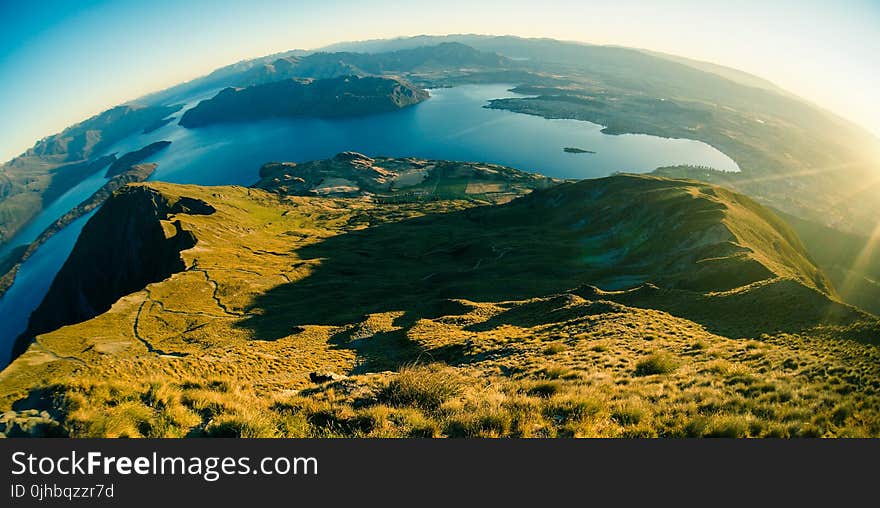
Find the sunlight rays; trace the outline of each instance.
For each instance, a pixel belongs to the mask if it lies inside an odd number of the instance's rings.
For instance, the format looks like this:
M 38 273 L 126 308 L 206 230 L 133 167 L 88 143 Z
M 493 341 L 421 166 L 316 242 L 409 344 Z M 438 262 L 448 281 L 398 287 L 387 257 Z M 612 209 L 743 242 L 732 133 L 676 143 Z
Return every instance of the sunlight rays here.
M 804 169 L 799 171 L 771 174 L 746 178 L 737 179 L 735 184 L 744 185 L 790 179 L 805 176 L 812 176 L 826 174 L 836 171 L 849 168 L 858 165 L 858 161 L 849 162 L 831 165 L 818 168 Z
M 865 270 L 877 254 L 880 247 L 880 221 L 874 227 L 864 247 L 854 261 L 851 267 L 849 267 L 842 285 L 838 290 L 840 294 L 844 299 L 855 290 L 858 284 L 858 279 L 865 276 Z

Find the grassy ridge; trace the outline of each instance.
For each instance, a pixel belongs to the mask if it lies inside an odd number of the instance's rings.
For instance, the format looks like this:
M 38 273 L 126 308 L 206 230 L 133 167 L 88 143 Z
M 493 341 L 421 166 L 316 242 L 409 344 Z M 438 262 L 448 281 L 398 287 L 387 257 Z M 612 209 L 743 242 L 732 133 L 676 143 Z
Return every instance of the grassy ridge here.
M 472 175 L 451 188 L 460 189 L 456 199 L 388 200 L 374 194 L 345 197 L 296 196 L 239 187 L 205 187 L 151 183 L 127 187 L 158 193 L 172 212 L 155 218 L 159 227 L 192 235 L 196 246 L 181 251 L 181 271 L 118 299 L 105 314 L 42 335 L 0 375 L 6 434 L 58 433 L 83 436 L 753 436 L 879 435 L 878 415 L 877 320 L 835 300 L 835 294 L 785 224 L 750 199 L 704 183 L 631 175 L 557 185 L 499 205 L 463 192 L 481 172 L 467 165 L 440 175 Z M 327 165 L 302 169 L 306 177 Z M 129 189 L 112 198 L 124 204 Z M 296 165 L 283 168 L 296 179 Z M 280 174 L 267 172 L 268 183 Z

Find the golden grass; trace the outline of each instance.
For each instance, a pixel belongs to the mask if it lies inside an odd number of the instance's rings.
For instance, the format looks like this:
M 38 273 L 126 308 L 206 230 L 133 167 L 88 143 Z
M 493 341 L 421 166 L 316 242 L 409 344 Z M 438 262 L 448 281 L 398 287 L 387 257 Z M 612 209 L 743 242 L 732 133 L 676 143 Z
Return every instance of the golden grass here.
M 44 389 L 66 432 L 73 436 L 156 437 L 206 436 L 293 437 L 743 437 L 880 436 L 880 358 L 875 347 L 844 340 L 825 340 L 794 336 L 767 337 L 762 341 L 727 339 L 693 327 L 692 323 L 659 312 L 633 308 L 623 314 L 617 312 L 521 327 L 502 324 L 471 339 L 472 347 L 450 363 L 403 364 L 398 371 L 356 373 L 343 380 L 315 385 L 304 380 L 277 383 L 269 372 L 229 376 L 195 375 L 169 369 L 150 378 L 119 368 L 111 379 L 98 374 L 107 366 L 84 370 Z M 457 342 L 464 329 L 492 318 L 502 306 L 486 304 L 457 317 L 458 325 L 450 325 L 447 315 L 430 320 L 445 322 L 446 342 Z M 423 324 L 404 330 L 410 341 L 436 344 L 437 338 Z M 671 358 L 677 368 L 645 376 L 639 369 L 647 360 L 662 366 Z M 566 349 L 547 356 L 547 340 L 566 344 Z M 256 351 L 275 344 L 256 342 L 248 345 Z M 314 342 L 327 341 L 328 333 Z
M 355 261 L 340 263 L 302 253 L 328 239 L 434 212 L 459 211 L 473 204 L 444 201 L 378 207 L 366 199 L 281 198 L 259 190 L 230 187 L 206 188 L 155 183 L 163 192 L 193 195 L 216 204 L 216 216 L 179 215 L 175 218 L 200 239 L 195 248 L 182 252 L 188 270 L 118 300 L 109 311 L 93 319 L 45 334 L 0 375 L 0 408 L 12 411 L 0 421 L 0 431 L 44 428 L 74 436 L 155 437 L 210 436 L 526 437 L 843 436 L 880 436 L 880 356 L 877 346 L 846 339 L 869 339 L 875 329 L 857 322 L 819 323 L 783 320 L 784 314 L 804 310 L 787 300 L 792 294 L 817 307 L 829 302 L 822 294 L 790 280 L 773 279 L 735 290 L 707 294 L 657 290 L 605 291 L 584 287 L 516 300 L 396 298 L 378 290 L 406 288 L 413 280 L 387 281 L 402 267 L 369 261 L 368 234 L 341 244 Z M 458 250 L 435 252 L 437 237 L 429 235 L 424 245 L 411 246 L 452 273 L 461 267 L 447 260 L 461 255 L 468 275 L 477 268 L 493 270 L 519 253 L 471 242 Z M 330 383 L 311 383 L 310 372 L 335 372 L 348 377 Z M 379 272 L 353 279 L 346 271 L 366 264 Z M 278 292 L 266 307 L 252 303 L 282 287 L 295 292 Z M 771 309 L 763 304 L 767 292 L 781 304 Z M 481 272 L 471 275 L 478 283 L 495 280 Z M 271 311 L 273 319 L 247 326 Z M 345 306 L 352 302 L 364 304 L 367 312 Z M 376 248 L 396 248 L 392 242 L 376 242 Z M 763 319 L 768 333 L 753 332 Z M 303 280 L 316 285 L 296 292 Z M 522 250 L 543 248 L 527 241 Z M 317 272 L 333 270 L 315 283 Z M 433 227 L 429 220 L 412 227 Z M 780 322 L 789 328 L 772 330 Z

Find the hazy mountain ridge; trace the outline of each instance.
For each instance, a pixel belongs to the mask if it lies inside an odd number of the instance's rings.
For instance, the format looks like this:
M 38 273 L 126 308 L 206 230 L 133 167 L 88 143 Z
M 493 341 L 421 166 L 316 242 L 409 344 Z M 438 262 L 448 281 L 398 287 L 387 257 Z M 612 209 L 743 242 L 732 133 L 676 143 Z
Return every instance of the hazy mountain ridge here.
M 54 199 L 87 177 L 98 167 L 113 162 L 107 158 L 92 158 L 114 143 L 137 132 L 179 110 L 181 105 L 167 106 L 129 104 L 115 107 L 68 128 L 58 134 L 44 138 L 23 154 L 0 166 L 0 244 L 4 243 Z
M 437 44 L 399 50 L 377 55 L 350 52 L 296 51 L 283 53 L 237 63 L 217 70 L 208 75 L 143 98 L 153 104 L 159 104 L 196 91 L 232 87 L 248 87 L 292 78 L 325 79 L 351 75 L 360 76 L 428 72 L 457 71 L 463 66 L 472 70 L 501 68 L 510 65 L 510 61 L 498 55 L 478 51 L 468 46 L 452 42 L 442 42 Z
M 709 143 L 733 158 L 743 170 L 742 177 L 732 178 L 704 172 L 678 173 L 678 175 L 704 179 L 735 188 L 784 211 L 838 228 L 869 233 L 880 206 L 873 193 L 852 189 L 855 181 L 870 180 L 879 164 L 868 146 L 880 146 L 878 140 L 850 123 L 791 96 L 778 93 L 766 86 L 749 86 L 750 80 L 722 69 L 632 49 L 503 36 L 458 35 L 438 37 L 431 36 L 333 45 L 320 52 L 293 51 L 231 65 L 210 75 L 150 97 L 151 104 L 160 104 L 186 91 L 231 86 L 250 86 L 292 77 L 325 78 L 343 75 L 400 74 L 428 87 L 462 83 L 504 81 L 533 86 L 564 87 L 568 92 L 544 96 L 540 100 L 497 103 L 506 109 L 552 117 L 576 118 L 605 123 L 611 133 L 633 132 L 692 139 Z M 680 106 L 679 116 L 667 117 L 660 111 L 639 111 L 647 98 L 659 98 Z M 33 208 L 32 195 L 21 205 L 12 200 L 0 212 L 0 223 L 21 221 L 20 208 Z M 571 100 L 586 96 L 619 110 L 614 118 Z M 9 169 L 0 174 L 0 189 L 12 188 Z M 371 54 L 353 53 L 349 50 L 383 51 Z M 858 193 L 859 199 L 844 199 L 845 194 Z M 350 52 L 327 52 L 345 49 Z

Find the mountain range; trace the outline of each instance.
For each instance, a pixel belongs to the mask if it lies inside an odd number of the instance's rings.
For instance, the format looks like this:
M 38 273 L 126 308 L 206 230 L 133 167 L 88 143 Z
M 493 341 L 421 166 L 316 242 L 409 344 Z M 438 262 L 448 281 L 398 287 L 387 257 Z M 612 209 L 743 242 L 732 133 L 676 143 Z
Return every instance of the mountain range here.
M 44 140 L 0 168 L 0 241 L 9 242 L 33 217 L 91 174 L 104 171 L 111 180 L 28 246 L 14 248 L 0 263 L 14 277 L 17 263 L 77 216 L 94 212 L 15 346 L 15 359 L 0 375 L 0 432 L 8 436 L 471 437 L 859 437 L 880 435 L 880 380 L 877 233 L 879 142 L 861 129 L 759 78 L 731 69 L 659 53 L 542 39 L 457 35 L 338 44 L 315 52 L 293 51 L 242 62 L 93 117 Z M 702 141 L 735 160 L 739 173 L 686 165 L 658 168 L 649 174 L 612 173 L 603 179 L 562 180 L 490 163 L 382 156 L 349 151 L 315 161 L 265 161 L 253 185 L 201 186 L 148 181 L 157 165 L 143 162 L 169 145 L 164 140 L 117 157 L 114 142 L 167 125 L 181 111 L 179 124 L 192 130 L 216 123 L 304 116 L 323 118 L 390 112 L 430 99 L 425 89 L 475 83 L 509 83 L 519 95 L 491 100 L 485 107 L 547 118 L 594 121 L 609 135 L 640 134 Z M 208 97 L 185 111 L 178 101 L 198 93 Z

